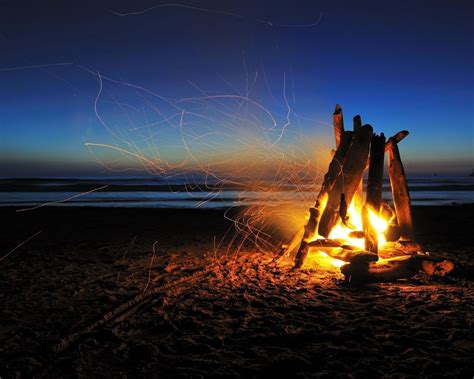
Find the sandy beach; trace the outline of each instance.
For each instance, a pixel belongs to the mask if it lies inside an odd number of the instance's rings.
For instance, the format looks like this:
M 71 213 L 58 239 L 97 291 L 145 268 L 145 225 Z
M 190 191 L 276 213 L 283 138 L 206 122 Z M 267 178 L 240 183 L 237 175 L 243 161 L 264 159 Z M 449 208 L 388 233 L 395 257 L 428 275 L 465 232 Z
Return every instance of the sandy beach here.
M 232 226 L 221 210 L 86 208 L 48 207 L 17 214 L 14 208 L 2 208 L 0 212 L 6 226 L 2 234 L 2 256 L 36 233 L 42 232 L 15 250 L 1 262 L 0 279 L 0 377 L 265 377 L 269 375 L 281 377 L 471 377 L 474 373 L 474 272 L 473 256 L 474 204 L 457 206 L 417 207 L 413 209 L 418 241 L 433 255 L 452 259 L 457 266 L 449 277 L 433 279 L 420 275 L 407 281 L 359 286 L 343 283 L 340 277 L 307 269 L 292 271 L 290 262 L 272 263 L 272 254 L 255 253 L 250 244 L 236 257 L 223 248 L 214 249 L 215 244 Z

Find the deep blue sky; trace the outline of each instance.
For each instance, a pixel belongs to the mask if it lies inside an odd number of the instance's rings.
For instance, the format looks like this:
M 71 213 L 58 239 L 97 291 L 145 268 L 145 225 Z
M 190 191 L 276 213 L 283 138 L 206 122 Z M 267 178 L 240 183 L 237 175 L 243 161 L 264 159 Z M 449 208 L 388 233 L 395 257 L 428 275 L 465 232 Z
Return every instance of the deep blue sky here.
M 264 65 L 268 80 L 275 93 L 281 93 L 283 72 L 291 81 L 296 99 L 293 109 L 306 118 L 302 122 L 304 133 L 329 142 L 331 128 L 309 121 L 315 119 L 330 124 L 335 103 L 342 103 L 347 125 L 357 112 L 377 129 L 389 135 L 406 128 L 411 134 L 400 147 L 409 172 L 468 174 L 474 166 L 473 145 L 474 74 L 473 1 L 400 1 L 354 2 L 282 1 L 180 1 L 175 3 L 234 13 L 243 17 L 172 7 L 158 8 L 141 15 L 118 17 L 107 10 L 130 12 L 156 5 L 160 1 L 42 1 L 2 0 L 0 6 L 0 176 L 33 176 L 97 174 L 97 167 L 84 145 L 84 140 L 108 142 L 94 114 L 94 100 L 98 87 L 96 78 L 79 66 L 86 66 L 107 76 L 150 88 L 170 97 L 193 96 L 188 80 L 206 89 L 227 89 L 219 75 L 241 89 L 244 85 L 243 54 L 250 72 Z M 29 69 L 8 70 L 18 67 L 65 62 L 72 65 Z M 322 13 L 322 20 L 314 27 L 286 27 L 279 24 L 312 24 Z M 262 19 L 268 20 L 272 25 L 261 23 Z

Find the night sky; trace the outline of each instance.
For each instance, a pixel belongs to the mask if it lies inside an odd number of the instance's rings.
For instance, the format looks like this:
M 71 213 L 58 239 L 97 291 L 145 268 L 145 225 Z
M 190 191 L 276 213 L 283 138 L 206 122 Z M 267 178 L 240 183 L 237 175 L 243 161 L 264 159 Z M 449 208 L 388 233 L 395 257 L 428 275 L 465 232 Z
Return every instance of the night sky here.
M 176 98 L 196 95 L 189 81 L 209 90 L 229 90 L 224 80 L 241 90 L 245 85 L 244 62 L 249 73 L 264 69 L 270 88 L 276 93 L 281 94 L 284 74 L 291 91 L 292 106 L 300 118 L 304 134 L 332 143 L 331 116 L 336 103 L 342 104 L 348 126 L 353 115 L 361 113 L 363 120 L 389 136 L 407 128 L 411 134 L 400 146 L 409 173 L 469 174 L 474 166 L 473 131 L 474 80 L 473 1 L 463 1 L 345 2 L 291 1 L 187 1 L 174 3 L 205 9 L 209 11 L 173 6 L 158 7 L 142 14 L 123 17 L 113 14 L 111 10 L 124 13 L 142 10 L 166 2 L 150 1 L 4 1 L 0 1 L 0 176 L 57 176 L 94 175 L 100 172 L 84 141 L 109 141 L 94 113 L 94 100 L 98 90 L 98 80 L 86 68 L 106 76 L 148 88 L 165 96 Z M 23 67 L 63 63 L 68 64 L 31 68 Z M 263 101 L 272 106 L 267 96 L 261 94 Z

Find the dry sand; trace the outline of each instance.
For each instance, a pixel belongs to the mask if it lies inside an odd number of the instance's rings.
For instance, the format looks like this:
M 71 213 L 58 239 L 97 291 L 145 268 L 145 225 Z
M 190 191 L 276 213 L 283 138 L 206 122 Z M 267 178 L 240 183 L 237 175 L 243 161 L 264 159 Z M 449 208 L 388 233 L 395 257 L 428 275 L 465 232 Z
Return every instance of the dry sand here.
M 97 377 L 217 377 L 249 376 L 306 377 L 473 377 L 474 334 L 473 205 L 413 208 L 418 239 L 427 250 L 455 261 L 456 269 L 449 278 L 432 279 L 421 276 L 400 283 L 376 284 L 356 287 L 342 283 L 337 274 L 329 275 L 313 270 L 292 271 L 288 262 L 278 265 L 271 263 L 271 254 L 255 254 L 249 245 L 235 260 L 213 249 L 214 237 L 221 237 L 232 225 L 223 218 L 222 211 L 196 210 L 46 208 L 21 213 L 5 208 L 0 211 L 7 226 L 2 235 L 2 255 L 38 231 L 43 232 L 16 250 L 0 264 L 0 376 Z M 106 314 L 139 294 L 146 286 L 155 293 L 106 323 L 90 329 L 85 329 Z M 60 352 L 53 349 L 66 336 L 74 336 Z M 153 259 L 152 246 L 156 240 L 155 255 Z

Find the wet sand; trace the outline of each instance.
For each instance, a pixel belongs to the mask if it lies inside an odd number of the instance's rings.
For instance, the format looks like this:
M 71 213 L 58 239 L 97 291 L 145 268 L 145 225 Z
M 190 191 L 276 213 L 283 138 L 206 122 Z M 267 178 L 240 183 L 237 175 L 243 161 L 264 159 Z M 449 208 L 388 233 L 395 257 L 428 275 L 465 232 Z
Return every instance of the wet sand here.
M 444 207 L 414 207 L 414 215 L 418 241 L 435 256 L 442 256 L 453 260 L 457 267 L 448 278 L 436 279 L 419 276 L 403 282 L 354 286 L 343 283 L 336 271 L 333 276 L 310 268 L 292 272 L 290 262 L 272 263 L 272 253 L 257 254 L 249 243 L 237 257 L 224 249 L 214 249 L 214 245 L 232 226 L 219 210 L 113 209 L 87 208 L 44 208 L 18 214 L 11 208 L 0 209 L 1 216 L 7 225 L 2 234 L 2 256 L 37 232 L 41 233 L 20 247 L 0 263 L 0 376 L 97 377 L 215 377 L 262 376 L 311 377 L 472 377 L 474 373 L 473 357 L 474 345 L 474 236 L 473 205 Z M 152 294 L 130 307 L 118 308 L 144 291 L 145 287 Z M 110 317 L 107 312 L 124 309 Z

